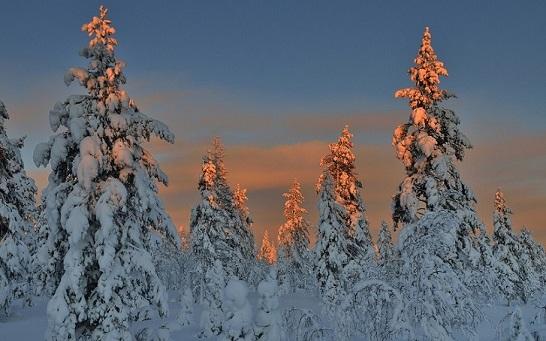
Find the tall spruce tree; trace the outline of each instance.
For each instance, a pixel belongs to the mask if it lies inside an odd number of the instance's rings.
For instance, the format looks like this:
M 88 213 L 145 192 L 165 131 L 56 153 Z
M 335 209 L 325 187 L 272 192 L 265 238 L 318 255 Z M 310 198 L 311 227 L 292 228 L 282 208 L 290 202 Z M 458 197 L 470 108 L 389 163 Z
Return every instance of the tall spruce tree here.
M 388 224 L 382 220 L 377 243 L 379 265 L 382 265 L 391 261 L 394 257 L 395 252 L 392 240 L 392 236 Z
M 10 305 L 13 300 L 19 298 L 30 299 L 31 285 L 31 260 L 26 236 L 32 235 L 32 225 L 37 217 L 37 214 L 34 197 L 36 193 L 36 188 L 33 180 L 26 175 L 20 152 L 25 138 L 13 139 L 8 138 L 4 125 L 9 116 L 3 102 L 0 101 L 0 317 L 7 316 L 10 312 Z
M 414 222 L 426 212 L 447 209 L 464 215 L 464 218 L 469 219 L 469 228 L 478 228 L 480 225 L 475 217 L 474 204 L 476 200 L 470 188 L 461 181 L 459 173 L 454 163 L 463 159 L 466 150 L 472 147 L 466 136 L 459 129 L 460 121 L 454 112 L 439 106 L 442 101 L 449 97 L 448 92 L 439 88 L 440 76 L 447 76 L 447 70 L 443 63 L 439 61 L 431 44 L 431 35 L 427 26 L 424 32 L 421 45 L 413 67 L 409 71 L 411 80 L 415 83 L 415 87 L 398 90 L 395 94 L 396 98 L 404 97 L 408 98 L 412 112 L 408 123 L 402 124 L 395 129 L 393 139 L 396 155 L 404 164 L 407 176 L 400 185 L 393 202 L 393 219 L 396 227 L 408 223 Z
M 316 274 L 320 293 L 326 306 L 337 306 L 342 302 L 346 295 L 343 279 L 345 268 L 349 262 L 351 255 L 349 252 L 345 235 L 345 225 L 349 217 L 345 207 L 340 204 L 336 199 L 336 194 L 332 177 L 326 170 L 321 182 L 318 207 L 319 211 L 319 219 L 317 241 L 315 248 L 316 257 L 314 273 Z
M 516 236 L 513 232 L 511 218 L 512 210 L 507 207 L 504 195 L 499 189 L 495 194 L 495 209 L 493 215 L 493 254 L 496 260 L 495 269 L 497 273 L 497 287 L 501 295 L 509 302 L 520 299 L 524 300 L 523 282 L 520 276 L 521 272 L 518 259 L 520 252 L 520 246 Z
M 534 296 L 542 289 L 541 276 L 537 271 L 531 255 L 527 246 L 530 242 L 526 241 L 525 242 L 514 233 L 511 219 L 512 211 L 507 205 L 502 190 L 497 190 L 495 194 L 495 209 L 493 215 L 493 225 L 494 229 L 493 234 L 493 254 L 496 261 L 494 268 L 497 276 L 497 287 L 501 296 L 505 298 L 509 303 L 520 300 L 525 302 Z M 522 233 L 527 241 L 526 233 Z
M 199 182 L 199 189 L 201 200 L 197 206 L 192 209 L 190 221 L 190 232 L 191 252 L 194 263 L 194 267 L 192 273 L 192 284 L 194 297 L 197 297 L 199 302 L 210 300 L 206 295 L 206 275 L 208 271 L 214 264 L 217 259 L 224 268 L 223 260 L 228 260 L 232 252 L 227 240 L 224 228 L 226 224 L 226 218 L 221 207 L 220 208 L 216 189 L 217 169 L 209 152 L 203 159 L 202 171 Z
M 377 261 L 379 266 L 386 281 L 395 285 L 399 278 L 400 256 L 399 252 L 395 248 L 393 244 L 391 232 L 388 225 L 385 221 L 382 221 L 377 242 Z
M 255 246 L 254 239 L 251 229 L 252 220 L 249 215 L 249 211 L 246 205 L 246 191 L 239 187 L 236 193 L 232 191 L 227 182 L 223 147 L 217 137 L 213 141 L 212 147 L 204 158 L 202 172 L 199 184 L 199 189 L 201 196 L 201 201 L 192 211 L 190 222 L 191 240 L 193 254 L 197 258 L 195 271 L 197 275 L 194 279 L 194 295 L 201 298 L 199 288 L 206 273 L 207 263 L 214 259 L 220 260 L 222 264 L 227 278 L 234 276 L 248 280 L 255 265 Z M 209 252 L 204 250 L 208 248 L 212 250 Z M 203 235 L 208 233 L 208 237 Z M 208 252 L 209 256 L 204 256 Z M 199 269 L 201 263 L 203 267 Z
M 270 240 L 269 234 L 268 230 L 265 230 L 265 232 L 263 236 L 262 243 L 258 254 L 257 257 L 258 260 L 263 262 L 269 265 L 271 265 L 275 262 L 277 257 L 276 252 L 276 250 Z
M 544 293 L 544 287 L 540 263 L 544 263 L 544 261 L 533 257 L 534 256 L 528 245 L 533 242 L 534 242 L 527 230 L 522 230 L 518 238 L 519 248 L 520 252 L 518 258 L 520 266 L 521 276 L 524 284 L 523 289 L 526 300 L 527 302 L 536 298 L 542 299 L 541 295 Z
M 253 221 L 250 215 L 250 211 L 247 205 L 248 198 L 247 195 L 247 190 L 243 188 L 237 183 L 233 194 L 234 206 L 234 232 L 239 237 L 234 240 L 240 242 L 239 246 L 241 250 L 243 265 L 242 269 L 238 272 L 238 277 L 248 281 L 255 266 L 256 254 L 256 248 L 254 236 L 252 230 Z
M 224 161 L 225 157 L 225 150 L 222 142 L 219 137 L 214 137 L 211 144 L 211 147 L 208 152 L 211 160 L 215 166 L 216 170 L 215 177 L 216 188 L 215 190 L 217 193 L 220 207 L 228 207 L 233 206 L 234 202 L 233 193 L 227 181 L 227 172 Z
M 278 237 L 279 271 L 278 275 L 281 282 L 281 287 L 287 286 L 293 290 L 297 288 L 304 288 L 311 271 L 310 266 L 311 266 L 309 245 L 309 224 L 305 217 L 307 211 L 303 206 L 304 199 L 299 181 L 294 180 L 288 192 L 282 195 L 285 199 L 284 208 L 284 215 L 285 221 L 278 230 Z M 280 263 L 283 265 L 281 269 Z
M 167 299 L 164 287 L 156 274 L 150 254 L 150 232 L 153 230 L 177 243 L 176 230 L 157 195 L 157 181 L 167 184 L 167 178 L 151 154 L 142 145 L 153 136 L 172 143 L 175 137 L 164 124 L 149 117 L 140 111 L 122 87 L 126 80 L 123 71 L 124 63 L 116 58 L 115 49 L 118 43 L 114 36 L 115 30 L 107 16 L 107 9 L 101 6 L 98 15 L 81 28 L 91 37 L 88 46 L 81 51 L 81 55 L 89 60 L 88 68 L 71 68 L 64 77 L 67 86 L 75 80 L 86 89 L 87 95 L 72 95 L 62 102 L 57 103 L 49 115 L 53 135 L 48 142 L 40 144 L 35 149 L 34 160 L 37 166 L 50 164 L 52 170 L 48 185 L 43 194 L 48 223 L 43 252 L 48 255 L 47 270 L 52 271 L 49 275 L 58 285 L 47 307 L 49 321 L 47 340 L 106 339 L 131 339 L 130 322 L 139 316 L 135 313 L 144 306 L 155 306 L 163 317 L 167 312 Z
M 234 191 L 234 202 L 235 206 L 240 212 L 245 221 L 246 220 L 247 220 L 249 214 L 249 210 L 246 203 L 248 199 L 247 194 L 247 190 L 243 188 L 241 188 L 240 184 L 237 184 Z
M 209 152 L 210 158 L 216 169 L 214 184 L 214 189 L 217 200 L 217 205 L 223 212 L 225 223 L 224 228 L 226 232 L 227 239 L 226 240 L 233 252 L 230 266 L 226 267 L 227 260 L 222 260 L 227 276 L 234 275 L 243 280 L 248 280 L 251 271 L 253 267 L 256 254 L 256 250 L 254 238 L 251 228 L 252 220 L 246 206 L 246 191 L 243 192 L 240 188 L 237 194 L 231 189 L 227 180 L 227 172 L 224 161 L 225 153 L 223 145 L 220 139 L 217 137 L 213 139 L 211 150 Z
M 460 130 L 460 121 L 455 112 L 441 106 L 442 102 L 451 96 L 447 91 L 440 88 L 440 76 L 447 76 L 447 70 L 443 63 L 439 61 L 431 44 L 431 35 L 427 26 L 424 32 L 420 48 L 415 59 L 415 65 L 409 69 L 410 78 L 416 86 L 396 91 L 395 97 L 409 98 L 409 105 L 412 111 L 408 122 L 397 127 L 394 132 L 393 143 L 397 156 L 404 164 L 406 175 L 393 199 L 393 220 L 396 228 L 416 222 L 427 212 L 437 212 L 445 210 L 453 212 L 461 219 L 461 224 L 457 229 L 458 266 L 469 270 L 467 284 L 475 288 L 474 292 L 487 294 L 492 288 L 492 279 L 482 274 L 489 274 L 492 260 L 489 242 L 484 226 L 477 216 L 475 209 L 476 200 L 472 191 L 461 179 L 455 162 L 463 160 L 466 150 L 472 147 L 468 139 Z
M 357 263 L 356 267 L 361 268 L 369 266 L 374 254 L 368 224 L 365 213 L 365 206 L 361 195 L 362 183 L 357 179 L 355 169 L 355 156 L 353 152 L 353 144 L 352 140 L 353 134 L 349 131 L 348 126 L 345 126 L 340 135 L 337 142 L 329 145 L 329 153 L 322 158 L 320 164 L 325 172 L 320 176 L 317 185 L 317 191 L 319 191 L 325 179 L 326 170 L 332 178 L 334 188 L 335 200 L 344 207 L 347 212 L 344 231 L 347 241 L 347 248 L 352 260 Z
M 521 254 L 520 259 L 531 268 L 529 268 L 528 272 L 534 272 L 538 282 L 539 290 L 538 295 L 541 289 L 543 294 L 546 289 L 546 253 L 543 246 L 536 242 L 532 236 L 530 231 L 525 227 L 523 227 L 518 238 L 521 249 Z
M 410 78 L 414 83 L 414 87 L 397 90 L 394 97 L 408 98 L 411 114 L 408 122 L 397 127 L 394 132 L 393 143 L 397 156 L 404 164 L 406 175 L 393 199 L 393 220 L 396 228 L 403 227 L 399 239 L 398 249 L 401 253 L 400 288 L 408 299 L 414 327 L 421 329 L 425 339 L 447 339 L 453 337 L 453 331 L 460 328 L 470 333 L 481 315 L 473 295 L 489 299 L 493 278 L 491 268 L 492 258 L 485 230 L 475 211 L 475 198 L 469 187 L 463 183 L 455 164 L 463 160 L 465 153 L 471 146 L 465 135 L 461 132 L 459 119 L 454 112 L 441 106 L 442 102 L 451 96 L 439 86 L 441 76 L 447 76 L 447 68 L 439 61 L 431 44 L 431 33 L 426 27 L 414 66 L 409 69 Z

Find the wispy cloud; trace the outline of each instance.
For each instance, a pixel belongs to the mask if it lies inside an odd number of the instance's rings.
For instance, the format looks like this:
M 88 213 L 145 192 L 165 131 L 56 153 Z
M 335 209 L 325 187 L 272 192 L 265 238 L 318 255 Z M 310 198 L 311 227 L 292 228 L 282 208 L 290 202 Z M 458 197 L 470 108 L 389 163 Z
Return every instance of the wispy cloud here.
M 526 224 L 542 242 L 546 241 L 545 217 L 544 208 L 546 204 L 546 175 L 541 170 L 546 169 L 546 146 L 546 136 L 523 136 L 504 141 L 492 141 L 487 144 L 481 144 L 468 154 L 466 161 L 460 165 L 463 178 L 475 190 L 478 200 L 478 211 L 484 222 L 490 226 L 494 192 L 497 187 L 502 187 L 515 213 L 513 221 L 517 230 Z M 229 179 L 232 184 L 238 183 L 249 189 L 249 204 L 254 216 L 256 232 L 260 236 L 264 228 L 276 229 L 282 222 L 282 195 L 293 178 L 297 178 L 302 182 L 310 217 L 313 222 L 317 221 L 316 200 L 314 184 L 320 172 L 318 162 L 327 149 L 327 141 L 308 141 L 295 144 L 264 147 L 249 145 L 228 145 L 226 151 L 226 162 L 229 173 Z M 356 148 L 358 174 L 364 184 L 363 194 L 367 204 L 369 221 L 375 234 L 381 219 L 390 220 L 390 200 L 403 176 L 402 166 L 395 158 L 390 145 L 361 145 Z M 186 225 L 190 208 L 198 200 L 196 187 L 201 157 L 207 148 L 207 144 L 195 145 L 186 145 L 187 151 L 170 154 L 164 162 L 164 168 L 171 178 L 170 188 L 162 190 L 162 195 L 166 200 L 168 208 L 177 223 Z M 526 142 L 532 147 L 524 149 L 515 148 L 515 141 Z M 503 155 L 499 156 L 497 151 L 502 151 Z

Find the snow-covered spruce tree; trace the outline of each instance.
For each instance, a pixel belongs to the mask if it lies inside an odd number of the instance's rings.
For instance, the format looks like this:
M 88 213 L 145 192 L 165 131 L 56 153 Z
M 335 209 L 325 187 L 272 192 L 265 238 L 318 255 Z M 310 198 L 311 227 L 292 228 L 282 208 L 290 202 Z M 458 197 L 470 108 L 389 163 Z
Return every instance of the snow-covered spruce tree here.
M 401 253 L 401 257 L 404 261 L 400 270 L 400 276 L 401 292 L 406 301 L 406 311 L 411 324 L 418 340 L 451 340 L 455 331 L 459 329 L 468 334 L 472 334 L 475 326 L 481 318 L 481 313 L 471 291 L 464 281 L 464 269 L 457 267 L 457 228 L 462 223 L 461 218 L 451 211 L 427 212 L 418 222 L 406 225 L 400 232 L 398 247 Z
M 395 96 L 408 98 L 412 112 L 408 122 L 397 127 L 394 132 L 393 143 L 397 156 L 405 166 L 406 175 L 393 199 L 392 207 L 395 229 L 409 223 L 415 223 L 427 212 L 435 212 L 443 210 L 452 211 L 461 218 L 461 226 L 457 227 L 457 263 L 468 270 L 467 283 L 483 296 L 488 296 L 492 286 L 492 279 L 488 277 L 492 260 L 489 242 L 483 225 L 477 216 L 475 209 L 476 200 L 472 191 L 461 179 L 455 163 L 463 160 L 466 150 L 472 147 L 469 140 L 460 130 L 460 120 L 454 112 L 441 106 L 442 101 L 451 96 L 439 86 L 441 76 L 447 76 L 447 70 L 443 63 L 439 61 L 431 44 L 431 35 L 427 26 L 424 31 L 421 46 L 415 59 L 415 65 L 409 69 L 410 78 L 416 86 L 396 91 Z
M 240 184 L 237 184 L 234 191 L 234 204 L 237 209 L 242 213 L 243 217 L 248 218 L 249 212 L 249 210 L 246 203 L 248 199 L 247 194 L 246 195 L 247 190 L 243 188 L 241 188 Z
M 316 257 L 314 273 L 317 277 L 318 286 L 323 302 L 325 306 L 325 310 L 335 314 L 332 308 L 337 308 L 344 299 L 346 295 L 343 280 L 343 272 L 351 256 L 348 250 L 347 241 L 345 237 L 345 224 L 348 218 L 348 214 L 343 206 L 337 202 L 332 176 L 326 170 L 321 185 L 318 207 L 319 211 L 319 219 L 317 241 L 315 248 Z
M 199 189 L 201 196 L 201 201 L 192 211 L 190 222 L 190 236 L 193 256 L 198 258 L 196 265 L 203 264 L 204 268 L 194 270 L 199 273 L 195 280 L 202 282 L 206 269 L 207 264 L 212 264 L 211 260 L 217 259 L 221 260 L 227 277 L 235 276 L 239 278 L 248 279 L 255 263 L 255 244 L 251 229 L 251 221 L 246 204 L 246 191 L 239 189 L 236 196 L 227 183 L 225 164 L 223 160 L 224 156 L 224 150 L 219 139 L 215 137 L 212 147 L 204 158 L 201 178 L 199 184 Z M 202 300 L 198 287 L 194 281 L 194 294 Z M 210 254 L 206 257 L 203 253 L 206 248 L 215 255 Z M 204 234 L 209 234 L 206 238 Z
M 356 178 L 355 165 L 355 156 L 353 152 L 353 144 L 352 140 L 353 134 L 349 131 L 348 126 L 345 126 L 340 135 L 337 142 L 329 145 L 329 153 L 322 158 L 320 163 L 321 167 L 331 175 L 335 191 L 335 198 L 345 209 L 347 213 L 345 224 L 345 234 L 348 241 L 347 244 L 348 250 L 351 255 L 351 259 L 356 261 L 359 267 L 369 267 L 373 258 L 373 249 L 367 220 L 365 214 L 365 206 L 360 193 L 363 184 Z M 325 172 L 323 172 L 319 178 L 317 185 L 317 191 L 319 191 L 325 179 Z
M 379 265 L 383 265 L 387 263 L 393 259 L 395 250 L 394 251 L 394 246 L 392 240 L 392 236 L 388 224 L 382 220 L 377 243 L 378 255 L 378 261 Z
M 241 244 L 237 246 L 241 249 L 241 255 L 242 253 L 244 263 L 242 269 L 238 272 L 238 276 L 248 282 L 252 276 L 252 272 L 255 268 L 256 264 L 256 248 L 254 236 L 252 230 L 253 221 L 250 215 L 250 211 L 247 205 L 248 198 L 247 195 L 247 189 L 242 188 L 238 183 L 235 188 L 233 196 L 234 200 L 236 229 L 234 229 L 237 234 L 238 232 L 240 242 Z
M 224 227 L 226 224 L 226 218 L 221 207 L 219 207 L 217 193 L 215 189 L 216 183 L 216 167 L 209 155 L 203 159 L 202 171 L 199 183 L 199 188 L 201 200 L 197 206 L 192 209 L 190 221 L 191 256 L 193 261 L 192 277 L 192 287 L 194 296 L 201 302 L 208 299 L 205 295 L 207 291 L 205 290 L 206 284 L 206 273 L 214 264 L 216 260 L 230 259 L 231 250 L 228 245 Z
M 47 309 L 49 323 L 47 335 L 48 340 L 67 340 L 84 339 L 99 340 L 130 339 L 129 324 L 140 308 L 154 305 L 162 316 L 167 313 L 167 301 L 164 288 L 156 273 L 150 254 L 150 232 L 155 231 L 177 243 L 176 231 L 157 194 L 157 181 L 167 184 L 167 178 L 151 154 L 141 145 L 153 136 L 169 142 L 174 142 L 174 136 L 163 123 L 152 119 L 140 111 L 122 88 L 125 78 L 122 71 L 125 64 L 117 59 L 114 52 L 118 42 L 112 35 L 116 32 L 107 16 L 107 9 L 101 6 L 99 14 L 81 28 L 91 37 L 88 45 L 80 54 L 89 60 L 88 68 L 71 68 L 64 77 L 67 85 L 76 79 L 87 91 L 87 95 L 76 95 L 56 104 L 49 116 L 53 135 L 47 143 L 38 144 L 33 159 L 38 166 L 50 164 L 52 170 L 48 186 L 44 192 L 44 209 L 48 217 L 47 238 L 43 251 L 50 258 L 48 270 L 59 271 L 62 276 Z
M 415 61 L 415 65 L 409 71 L 411 80 L 415 83 L 415 87 L 397 90 L 394 97 L 409 97 L 411 113 L 409 122 L 396 127 L 393 137 L 393 144 L 397 156 L 404 164 L 406 171 L 406 177 L 400 185 L 393 202 L 393 216 L 395 228 L 406 223 L 413 223 L 426 212 L 444 209 L 466 212 L 473 215 L 475 198 L 472 192 L 461 180 L 453 162 L 463 159 L 466 149 L 471 148 L 470 143 L 465 135 L 459 130 L 459 120 L 454 112 L 438 107 L 439 103 L 448 97 L 447 92 L 439 88 L 440 76 L 447 76 L 447 70 L 442 62 L 438 60 L 434 50 L 431 45 L 431 36 L 427 26 L 423 35 L 422 43 Z
M 520 249 L 521 253 L 520 260 L 532 268 L 528 270 L 530 272 L 534 270 L 536 277 L 539 281 L 539 289 L 542 289 L 542 294 L 544 294 L 544 290 L 546 290 L 546 253 L 543 246 L 536 242 L 527 228 L 523 227 L 519 236 Z
M 507 207 L 504 195 L 499 189 L 495 194 L 495 208 L 493 216 L 493 254 L 496 261 L 494 264 L 497 280 L 497 288 L 501 296 L 509 303 L 515 300 L 526 300 L 526 291 L 524 288 L 526 284 L 523 277 L 523 272 L 520 266 L 520 262 L 518 258 L 521 253 L 520 246 L 517 237 L 513 232 L 511 218 L 512 210 Z
M 284 215 L 285 221 L 280 227 L 278 233 L 278 250 L 279 278 L 281 287 L 287 286 L 293 290 L 306 288 L 306 284 L 311 272 L 311 265 L 309 245 L 309 231 L 310 225 L 305 217 L 307 211 L 303 206 L 304 197 L 301 191 L 301 185 L 295 179 L 288 192 L 283 194 L 285 199 L 284 208 Z
M 258 260 L 263 262 L 269 265 L 272 265 L 276 260 L 276 250 L 270 240 L 268 230 L 265 230 L 263 237 L 261 246 L 258 254 L 257 257 Z
M 400 257 L 398 251 L 394 247 L 391 232 L 388 225 L 385 221 L 382 220 L 377 243 L 377 261 L 382 273 L 383 278 L 388 282 L 393 284 L 397 283 L 400 264 Z
M 227 179 L 227 173 L 224 161 L 225 154 L 223 145 L 220 139 L 217 137 L 213 139 L 211 151 L 209 151 L 210 157 L 216 169 L 215 184 L 214 191 L 215 189 L 218 205 L 223 211 L 225 217 L 226 223 L 224 227 L 227 237 L 227 241 L 233 252 L 230 262 L 223 261 L 225 270 L 229 276 L 233 275 L 243 280 L 248 279 L 253 268 L 255 260 L 256 252 L 254 237 L 251 229 L 252 221 L 246 203 L 246 191 L 238 187 L 238 191 L 234 192 L 229 185 Z
M 506 205 L 503 193 L 499 189 L 495 196 L 495 211 L 493 216 L 494 226 L 494 230 L 493 239 L 495 243 L 493 247 L 493 253 L 497 261 L 496 266 L 498 281 L 498 288 L 501 294 L 509 303 L 514 300 L 521 299 L 524 303 L 534 297 L 539 297 L 544 290 L 543 273 L 546 261 L 543 248 L 534 242 L 528 230 L 523 229 L 518 237 L 514 232 L 510 216 L 512 212 Z
M 268 230 L 265 230 L 261 245 L 256 258 L 249 282 L 252 288 L 257 288 L 258 284 L 266 277 L 270 270 L 274 267 L 278 267 L 278 264 L 274 265 L 278 258 L 277 252 L 275 248 L 270 240 Z
M 183 227 L 185 226 L 181 225 L 178 228 L 178 235 L 180 236 L 180 240 L 181 248 L 183 252 L 188 252 L 191 250 L 191 246 L 190 235 L 189 230 Z
M 36 188 L 33 180 L 26 175 L 20 152 L 25 138 L 13 139 L 8 138 L 4 126 L 5 120 L 10 118 L 2 100 L 0 103 L 0 318 L 9 315 L 11 302 L 15 299 L 20 298 L 30 299 L 31 281 L 31 260 L 26 238 L 32 233 L 32 225 L 37 217 L 37 213 L 34 197 L 36 193 Z
M 201 330 L 197 337 L 201 338 L 207 338 L 219 335 L 222 331 L 222 326 L 224 314 L 223 303 L 223 293 L 226 281 L 223 266 L 220 260 L 214 260 L 211 266 L 206 270 L 205 277 L 205 285 L 203 289 L 203 308 L 200 319 L 200 326 Z
M 219 204 L 223 207 L 229 207 L 234 205 L 234 195 L 227 181 L 227 171 L 224 162 L 225 154 L 225 150 L 222 142 L 219 137 L 214 137 L 211 144 L 211 147 L 208 152 L 211 160 L 215 166 L 216 170 L 215 177 L 215 183 L 217 183 L 216 190 L 218 198 Z

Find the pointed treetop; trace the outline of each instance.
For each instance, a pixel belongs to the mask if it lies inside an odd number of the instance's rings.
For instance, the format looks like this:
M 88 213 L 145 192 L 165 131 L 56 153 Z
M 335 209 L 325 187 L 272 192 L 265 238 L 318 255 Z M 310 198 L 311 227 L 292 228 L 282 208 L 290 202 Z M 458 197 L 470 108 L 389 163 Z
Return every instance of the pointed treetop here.
M 224 148 L 223 143 L 220 137 L 218 136 L 214 136 L 212 142 L 212 148 L 214 154 L 219 156 L 222 157 L 224 156 Z
M 202 171 L 201 178 L 199 182 L 199 189 L 202 191 L 206 190 L 210 191 L 214 187 L 215 183 L 216 175 L 216 168 L 212 160 L 206 155 L 203 160 Z
M 512 213 L 511 209 L 507 207 L 505 197 L 504 199 L 504 194 L 501 190 L 500 188 L 496 190 L 495 197 L 495 211 L 502 214 L 510 214 Z
M 354 169 L 354 165 L 355 157 L 352 151 L 353 146 L 354 146 L 352 141 L 353 135 L 349 130 L 349 126 L 345 125 L 341 132 L 339 137 L 337 143 L 333 143 L 329 145 L 330 152 L 331 153 L 321 159 L 321 166 L 328 166 L 333 163 L 339 163 L 339 167 L 343 170 L 348 171 Z M 340 174 L 331 174 L 335 176 Z
M 349 130 L 349 125 L 345 125 L 343 129 L 339 138 L 338 139 L 338 143 L 341 144 L 347 144 L 352 146 L 352 144 L 351 140 L 353 136 L 353 135 Z
M 212 148 L 209 152 L 216 167 L 217 168 L 218 176 L 219 177 L 225 180 L 226 176 L 226 171 L 225 167 L 224 162 L 225 153 L 224 146 L 220 137 L 215 136 L 212 141 Z
M 242 212 L 246 215 L 248 215 L 249 211 L 247 206 L 246 205 L 248 198 L 246 194 L 247 193 L 247 189 L 241 188 L 242 187 L 238 184 L 237 184 L 234 193 L 234 202 L 236 207 Z
M 352 139 L 353 135 L 349 130 L 349 126 L 345 125 L 336 143 L 329 144 L 329 153 L 322 158 L 319 165 L 330 172 L 333 182 L 337 187 L 341 186 L 345 186 L 347 181 L 355 181 L 357 186 L 355 187 L 360 187 L 360 183 L 354 178 L 355 173 L 353 173 L 354 168 L 355 156 L 352 150 L 353 146 Z M 324 180 L 324 174 L 322 174 L 319 179 L 316 187 L 317 193 L 320 189 L 321 185 Z M 349 197 L 350 193 L 344 193 L 343 197 Z
M 82 86 L 86 87 L 88 92 L 92 97 L 97 98 L 102 102 L 97 108 L 102 115 L 109 111 L 109 113 L 118 113 L 124 108 L 130 108 L 138 110 L 134 102 L 121 87 L 127 81 L 122 71 L 126 64 L 115 57 L 114 50 L 118 43 L 113 36 L 116 31 L 111 25 L 111 21 L 107 17 L 107 9 L 101 6 L 99 10 L 99 16 L 94 16 L 90 22 L 83 25 L 81 29 L 91 38 L 87 46 L 81 50 L 80 55 L 90 60 L 87 69 L 78 67 L 70 68 L 63 79 L 68 87 L 76 78 Z
M 383 262 L 389 260 L 393 255 L 393 248 L 392 237 L 391 232 L 388 225 L 386 221 L 382 220 L 381 223 L 377 245 L 375 245 L 380 261 Z
M 422 108 L 427 109 L 432 105 L 448 97 L 447 92 L 439 88 L 440 76 L 448 76 L 448 72 L 443 62 L 439 61 L 433 48 L 431 42 L 431 35 L 428 27 L 426 27 L 423 36 L 421 45 L 417 55 L 414 61 L 416 65 L 409 69 L 410 78 L 415 83 L 416 87 L 412 88 L 407 88 L 401 89 L 395 92 L 395 98 L 408 98 L 411 109 Z
M 286 219 L 292 219 L 296 217 L 300 217 L 308 211 L 301 206 L 304 200 L 303 195 L 301 191 L 301 184 L 295 178 L 288 192 L 282 194 L 285 199 L 284 210 L 284 215 Z
M 507 205 L 503 192 L 499 188 L 495 194 L 495 209 L 493 215 L 493 240 L 497 243 L 505 244 L 511 242 L 516 244 L 516 237 L 513 232 L 513 228 L 511 218 L 512 211 Z
M 276 251 L 273 245 L 270 240 L 268 230 L 265 230 L 264 237 L 263 235 L 262 243 L 261 247 L 257 256 L 258 260 L 264 261 L 265 262 L 269 264 L 273 264 L 275 262 L 276 258 Z
M 327 171 L 331 175 L 334 188 L 336 201 L 344 207 L 348 214 L 347 220 L 348 231 L 350 235 L 354 235 L 356 226 L 360 220 L 364 219 L 364 212 L 365 210 L 360 192 L 362 185 L 361 181 L 357 179 L 357 174 L 355 164 L 356 158 L 353 149 L 354 146 L 352 141 L 353 135 L 349 130 L 349 126 L 345 125 L 341 132 L 337 142 L 329 145 L 329 153 L 324 156 L 321 160 L 320 165 L 323 169 L 323 172 L 319 178 L 316 187 L 317 192 L 320 192 Z
M 93 37 L 92 38 L 89 43 L 89 47 L 93 48 L 98 45 L 101 45 L 105 47 L 107 51 L 112 52 L 117 44 L 117 40 L 111 36 L 117 31 L 111 25 L 111 21 L 107 17 L 108 9 L 101 5 L 99 9 L 99 16 L 94 16 L 90 22 L 83 25 L 81 30 L 88 33 L 89 37 Z
M 337 143 L 334 143 L 330 144 L 330 148 L 332 152 L 337 150 L 343 147 L 348 148 L 352 148 L 353 146 L 352 140 L 353 136 L 349 129 L 349 125 L 345 125 L 341 132 L 339 137 Z
M 309 224 L 304 217 L 307 211 L 303 206 L 304 198 L 301 189 L 300 183 L 295 178 L 288 192 L 282 194 L 285 199 L 283 215 L 286 221 L 279 227 L 277 238 L 279 251 L 282 248 L 290 248 L 308 245 L 308 230 Z

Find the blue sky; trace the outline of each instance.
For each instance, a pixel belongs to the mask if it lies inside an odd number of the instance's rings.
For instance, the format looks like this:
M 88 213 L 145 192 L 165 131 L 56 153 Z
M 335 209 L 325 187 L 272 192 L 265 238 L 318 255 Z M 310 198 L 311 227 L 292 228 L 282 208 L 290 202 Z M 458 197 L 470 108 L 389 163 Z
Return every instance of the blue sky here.
M 467 124 L 488 117 L 510 120 L 517 116 L 518 125 L 532 130 L 546 126 L 544 93 L 546 72 L 544 35 L 546 31 L 546 4 L 542 1 L 450 2 L 424 1 L 419 3 L 402 1 L 377 2 L 287 1 L 272 2 L 262 1 L 112 1 L 106 2 L 118 31 L 120 43 L 118 55 L 127 61 L 129 80 L 147 79 L 156 90 L 189 89 L 206 89 L 220 92 L 236 101 L 265 108 L 264 115 L 303 111 L 353 111 L 365 108 L 371 111 L 404 110 L 405 102 L 392 100 L 393 90 L 407 84 L 406 71 L 415 53 L 416 44 L 425 25 L 431 26 L 435 47 L 448 66 L 451 77 L 443 83 L 462 98 L 455 106 L 465 109 L 461 114 Z M 85 37 L 78 28 L 95 12 L 99 1 L 11 1 L 2 4 L 3 18 L 1 22 L 3 52 L 0 56 L 0 72 L 11 81 L 2 83 L 2 93 L 20 100 L 29 98 L 22 88 L 47 86 L 59 93 L 66 92 L 60 79 L 67 67 L 83 64 L 76 51 L 85 43 Z M 35 85 L 37 78 L 46 84 Z
M 1 1 L 0 95 L 13 116 L 8 126 L 11 135 L 29 135 L 24 152 L 26 164 L 37 177 L 44 176 L 31 163 L 33 145 L 49 137 L 47 111 L 58 101 L 82 90 L 74 86 L 66 89 L 62 80 L 65 71 L 71 66 L 86 66 L 78 52 L 88 41 L 79 28 L 94 15 L 101 2 L 109 8 L 119 41 L 118 56 L 127 62 L 128 92 L 143 108 L 170 125 L 178 138 L 176 146 L 158 150 L 159 159 L 185 161 L 189 170 L 176 169 L 188 178 L 179 179 L 179 173 L 168 174 L 177 181 L 188 183 L 188 192 L 173 192 L 170 209 L 177 224 L 186 224 L 185 216 L 196 198 L 194 192 L 200 158 L 211 136 L 220 135 L 232 150 L 233 178 L 244 182 L 243 171 L 236 172 L 240 163 L 253 170 L 252 159 L 241 160 L 238 153 L 245 148 L 262 148 L 261 153 L 271 153 L 285 147 L 318 143 L 324 146 L 335 138 L 345 122 L 354 127 L 355 141 L 363 150 L 359 165 L 362 176 L 369 175 L 370 187 L 389 188 L 386 194 L 369 191 L 370 208 L 373 224 L 388 214 L 389 199 L 400 179 L 402 165 L 394 158 L 389 145 L 393 128 L 407 119 L 406 101 L 393 99 L 394 90 L 409 85 L 407 71 L 416 53 L 424 26 L 430 26 L 435 50 L 448 67 L 450 75 L 441 85 L 459 95 L 449 105 L 459 113 L 465 130 L 477 148 L 463 166 L 463 174 L 483 198 L 483 212 L 487 212 L 496 186 L 502 186 L 520 213 L 515 220 L 518 224 L 529 224 L 546 241 L 546 216 L 543 212 L 546 202 L 546 152 L 540 146 L 546 139 L 546 19 L 546 2 L 542 1 L 217 1 Z M 266 185 L 257 183 L 249 188 L 250 205 L 259 229 L 280 223 L 282 186 L 278 183 Z M 314 211 L 313 179 L 301 179 L 307 191 L 310 211 Z M 392 178 L 374 177 L 372 169 L 397 168 Z M 382 161 L 366 159 L 366 148 L 377 148 Z M 265 209 L 276 202 L 280 208 L 273 214 Z M 184 159 L 179 150 L 188 151 Z

